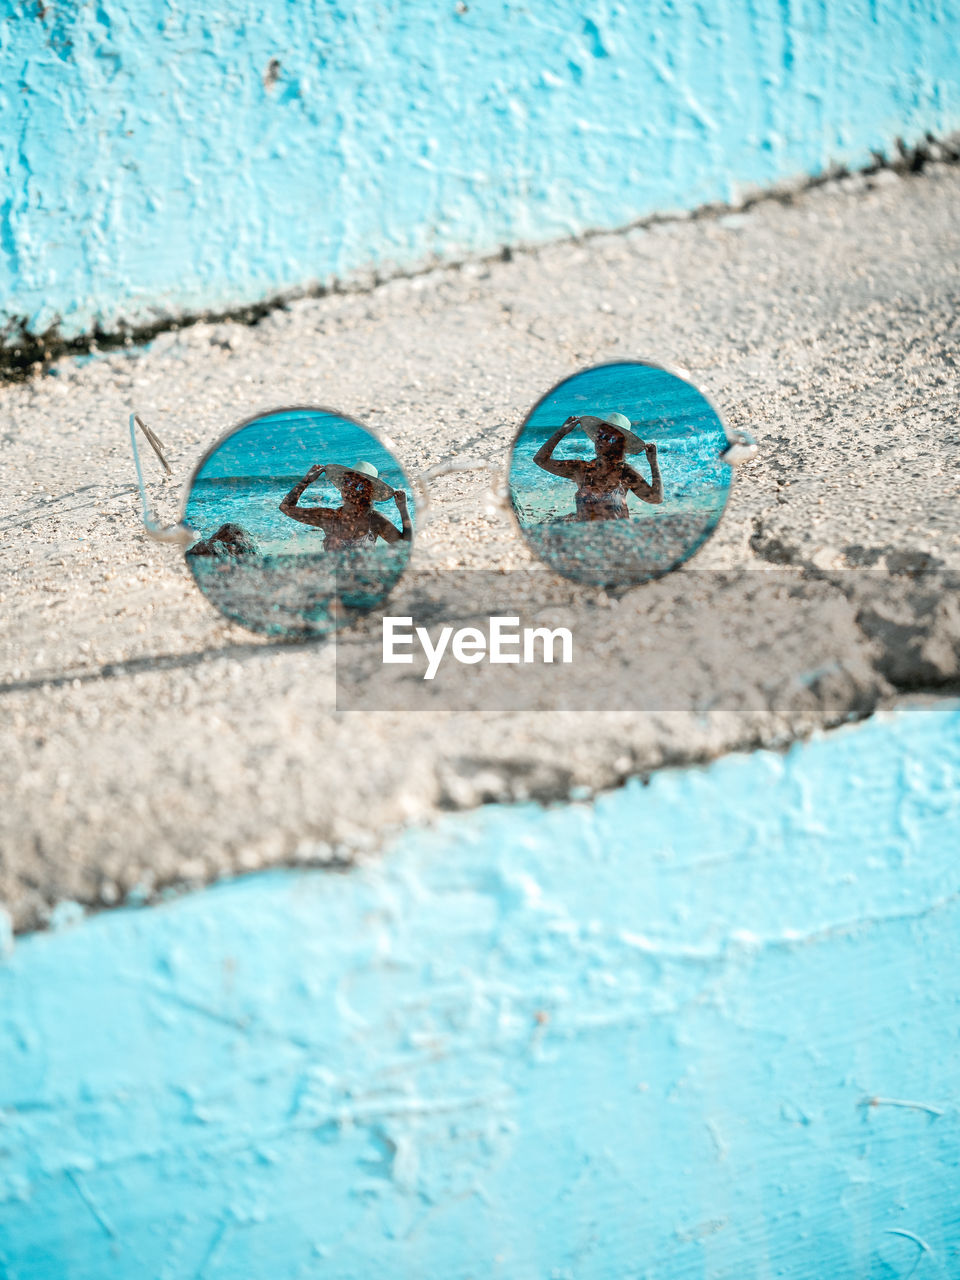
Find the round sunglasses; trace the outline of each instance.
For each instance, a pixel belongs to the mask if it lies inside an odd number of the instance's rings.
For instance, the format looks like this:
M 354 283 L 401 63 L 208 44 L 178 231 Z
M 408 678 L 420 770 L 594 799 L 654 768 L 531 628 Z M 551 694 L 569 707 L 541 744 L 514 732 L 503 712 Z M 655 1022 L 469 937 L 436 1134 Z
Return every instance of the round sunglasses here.
M 426 510 L 426 482 L 445 473 L 496 467 L 470 458 L 445 460 L 411 481 L 387 436 L 342 414 L 312 406 L 292 406 L 261 413 L 234 426 L 205 452 L 185 485 L 179 522 L 164 526 L 149 504 L 136 436 L 141 431 L 169 476 L 172 472 L 159 438 L 137 413 L 130 414 L 130 429 L 146 533 L 156 540 L 181 545 L 197 586 L 221 613 L 251 630 L 275 636 L 322 636 L 380 606 L 407 568 L 418 521 Z M 501 492 L 519 530 L 533 554 L 558 574 L 583 584 L 611 589 L 633 586 L 668 573 L 685 563 L 713 534 L 727 504 L 734 468 L 756 456 L 757 444 L 746 431 L 727 432 L 713 405 L 681 372 L 647 362 L 631 361 L 596 365 L 558 383 L 533 406 L 513 440 Z

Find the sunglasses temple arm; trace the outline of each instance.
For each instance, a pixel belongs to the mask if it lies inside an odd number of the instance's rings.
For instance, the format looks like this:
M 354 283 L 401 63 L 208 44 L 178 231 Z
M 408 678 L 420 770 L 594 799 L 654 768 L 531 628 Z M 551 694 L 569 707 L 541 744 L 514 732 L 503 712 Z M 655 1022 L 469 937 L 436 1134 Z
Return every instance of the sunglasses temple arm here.
M 183 523 L 169 526 L 162 524 L 150 506 L 146 490 L 138 444 L 137 431 L 138 426 L 142 430 L 149 444 L 157 456 L 167 475 L 171 475 L 172 471 L 163 452 L 163 447 L 157 436 L 136 413 L 131 413 L 129 423 L 132 447 L 143 514 L 144 529 L 149 537 L 155 541 L 186 546 L 193 541 L 196 535 L 190 527 Z

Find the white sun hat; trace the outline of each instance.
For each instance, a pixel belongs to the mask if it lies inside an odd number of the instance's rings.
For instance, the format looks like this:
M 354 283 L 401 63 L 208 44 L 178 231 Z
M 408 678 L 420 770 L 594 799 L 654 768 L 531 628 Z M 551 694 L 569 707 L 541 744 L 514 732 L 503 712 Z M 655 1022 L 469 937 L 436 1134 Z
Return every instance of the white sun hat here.
M 616 411 L 612 411 L 600 416 L 586 415 L 580 416 L 580 425 L 589 438 L 595 443 L 597 433 L 602 425 L 614 426 L 625 438 L 625 454 L 640 453 L 645 450 L 645 442 L 631 430 L 631 423 L 625 414 Z
M 395 489 L 380 478 L 377 468 L 372 464 L 366 461 L 359 461 L 350 468 L 339 464 L 325 464 L 323 471 L 325 478 L 338 488 L 342 489 L 343 482 L 350 476 L 359 476 L 369 481 L 373 487 L 373 502 L 383 502 L 393 499 L 395 494 Z

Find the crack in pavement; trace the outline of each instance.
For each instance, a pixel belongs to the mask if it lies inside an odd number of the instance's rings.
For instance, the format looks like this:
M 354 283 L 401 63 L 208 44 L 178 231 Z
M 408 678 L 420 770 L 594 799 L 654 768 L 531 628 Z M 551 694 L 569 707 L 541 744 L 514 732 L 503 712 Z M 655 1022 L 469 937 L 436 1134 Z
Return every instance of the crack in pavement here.
M 0 581 L 0 894 L 18 930 L 43 926 L 63 899 L 103 908 L 266 866 L 336 864 L 371 855 L 399 827 L 484 802 L 579 799 L 652 770 L 758 746 L 783 747 L 813 731 L 867 716 L 905 692 L 959 690 L 960 448 L 953 377 L 960 343 L 959 167 L 925 161 L 921 171 L 823 183 L 736 215 L 660 222 L 389 282 L 374 290 L 294 300 L 253 326 L 203 323 L 81 363 L 64 357 L 44 375 L 4 386 L 2 558 Z M 763 451 L 740 475 L 722 523 L 688 570 L 613 597 L 531 573 L 529 610 L 570 610 L 588 638 L 596 704 L 510 701 L 508 686 L 491 686 L 485 710 L 466 710 L 384 685 L 384 706 L 360 714 L 340 706 L 337 695 L 378 688 L 370 657 L 377 621 L 362 622 L 334 644 L 265 642 L 221 620 L 196 592 L 182 559 L 143 538 L 125 431 L 131 407 L 174 437 L 185 460 L 235 420 L 277 403 L 323 403 L 366 414 L 394 437 L 401 462 L 422 468 L 468 450 L 503 459 L 530 404 L 571 369 L 571 353 L 580 364 L 640 356 L 686 366 L 732 427 L 754 431 Z M 493 574 L 516 584 L 533 568 L 525 545 L 504 517 L 484 511 L 487 476 L 443 475 L 432 484 L 433 517 L 414 547 L 414 580 L 433 623 L 482 613 L 483 592 L 464 606 L 462 573 Z M 63 503 L 88 492 L 90 505 Z M 519 339 L 533 325 L 540 341 Z

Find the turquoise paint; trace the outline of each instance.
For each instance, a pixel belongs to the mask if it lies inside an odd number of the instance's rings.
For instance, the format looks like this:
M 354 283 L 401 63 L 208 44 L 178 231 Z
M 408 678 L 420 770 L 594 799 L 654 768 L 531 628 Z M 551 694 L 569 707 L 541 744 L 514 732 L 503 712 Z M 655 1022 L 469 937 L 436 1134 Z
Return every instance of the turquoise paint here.
M 868 161 L 873 150 L 960 127 L 957 48 L 960 0 L 857 0 L 687 5 L 661 0 L 475 0 L 241 1 L 226 7 L 172 5 L 156 0 L 52 0 L 36 5 L 8 1 L 0 30 L 0 335 L 11 341 L 21 319 L 34 335 L 58 324 L 65 337 L 207 308 L 228 308 L 376 268 L 386 271 L 623 223 L 654 212 L 736 199 L 746 186 Z
M 728 758 L 703 770 L 667 771 L 584 805 L 492 807 L 404 837 L 368 868 L 347 873 L 274 873 L 234 882 L 148 910 L 124 910 L 20 941 L 0 967 L 0 1271 L 8 1280 L 287 1277 L 545 1280 L 836 1278 L 947 1280 L 960 1268 L 960 862 L 960 710 L 954 703 L 843 731 L 780 754 Z

